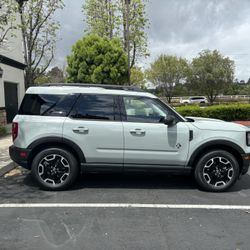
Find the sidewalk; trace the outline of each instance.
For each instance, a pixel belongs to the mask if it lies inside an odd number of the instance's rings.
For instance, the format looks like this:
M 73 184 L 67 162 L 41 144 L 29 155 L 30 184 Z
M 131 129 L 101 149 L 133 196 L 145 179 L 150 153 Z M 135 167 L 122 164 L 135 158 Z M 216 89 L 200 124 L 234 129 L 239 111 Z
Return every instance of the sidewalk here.
M 12 162 L 9 156 L 9 147 L 12 143 L 12 138 L 10 134 L 9 136 L 8 136 L 1 138 L 0 139 L 0 169 Z

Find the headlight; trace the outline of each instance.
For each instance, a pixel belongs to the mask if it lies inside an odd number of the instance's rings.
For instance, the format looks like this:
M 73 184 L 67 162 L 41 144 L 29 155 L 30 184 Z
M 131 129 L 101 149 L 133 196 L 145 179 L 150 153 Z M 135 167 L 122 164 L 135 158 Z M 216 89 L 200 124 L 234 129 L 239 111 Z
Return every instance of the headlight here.
M 250 132 L 247 132 L 246 135 L 246 142 L 247 146 L 250 146 Z

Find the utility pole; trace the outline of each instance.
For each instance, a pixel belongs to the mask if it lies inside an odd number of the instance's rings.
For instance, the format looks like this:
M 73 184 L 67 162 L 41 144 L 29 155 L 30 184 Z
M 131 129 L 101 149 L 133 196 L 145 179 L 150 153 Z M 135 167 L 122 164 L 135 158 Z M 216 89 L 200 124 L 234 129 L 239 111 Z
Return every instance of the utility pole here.
M 131 78 L 130 61 L 130 4 L 131 0 L 125 0 L 126 8 L 126 34 L 127 46 L 127 50 L 128 66 L 128 85 L 132 84 L 131 83 Z

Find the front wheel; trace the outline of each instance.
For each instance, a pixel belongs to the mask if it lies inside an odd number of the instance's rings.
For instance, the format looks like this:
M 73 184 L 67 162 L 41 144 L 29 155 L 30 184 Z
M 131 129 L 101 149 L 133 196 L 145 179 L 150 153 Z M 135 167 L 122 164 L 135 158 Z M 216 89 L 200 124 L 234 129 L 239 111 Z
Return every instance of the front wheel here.
M 77 160 L 75 158 L 71 153 L 64 149 L 54 148 L 45 149 L 36 155 L 33 161 L 32 166 L 32 173 L 34 177 L 38 183 L 43 189 L 55 191 L 56 190 L 63 190 L 67 188 L 74 183 L 78 175 L 79 171 Z
M 239 165 L 237 161 L 234 156 L 230 153 L 226 151 L 222 150 L 215 150 L 207 153 L 202 156 L 199 160 L 196 166 L 194 174 L 196 181 L 201 188 L 207 191 L 220 192 L 224 191 L 234 185 L 239 175 Z

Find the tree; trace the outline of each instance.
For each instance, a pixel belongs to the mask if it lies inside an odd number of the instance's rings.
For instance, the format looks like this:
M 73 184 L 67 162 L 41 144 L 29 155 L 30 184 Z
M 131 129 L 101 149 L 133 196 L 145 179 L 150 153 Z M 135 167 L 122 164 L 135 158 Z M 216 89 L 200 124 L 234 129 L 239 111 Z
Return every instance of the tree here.
M 171 100 L 173 96 L 174 91 L 174 87 L 178 84 L 179 84 L 187 78 L 189 71 L 189 65 L 186 59 L 175 57 L 177 56 L 165 55 L 160 55 L 151 65 L 149 70 L 147 72 L 147 76 L 150 81 L 158 87 L 162 89 L 163 93 L 167 98 L 168 102 L 171 103 Z
M 38 67 L 36 74 L 40 76 L 38 77 L 37 77 L 34 83 L 38 85 L 40 85 L 46 83 L 65 83 L 66 81 L 65 76 L 63 70 L 56 66 L 57 67 L 53 67 L 51 70 L 47 71 L 42 74 L 40 74 L 40 70 Z
M 85 12 L 86 18 L 87 28 L 85 31 L 96 34 L 101 37 L 107 37 L 111 39 L 112 39 L 119 27 L 119 22 L 117 16 L 114 14 L 116 13 L 118 9 L 117 2 L 113 0 L 86 0 L 85 4 L 83 6 L 83 11 Z
M 59 23 L 53 20 L 53 16 L 56 10 L 64 7 L 63 0 L 30 0 L 24 3 L 23 5 L 19 4 L 19 11 L 21 15 L 21 26 L 23 37 L 24 51 L 24 55 L 25 63 L 27 66 L 25 69 L 25 84 L 26 88 L 33 84 L 38 77 L 43 75 L 50 65 L 54 57 L 54 53 L 56 40 L 56 33 L 59 27 Z
M 141 68 L 137 67 L 133 67 L 131 70 L 131 85 L 135 85 L 141 88 L 144 88 L 146 83 L 145 77 L 143 71 L 142 72 Z
M 120 38 L 122 42 L 124 50 L 125 51 L 130 48 L 131 59 L 130 68 L 132 68 L 135 64 L 137 59 L 141 57 L 148 56 L 146 31 L 145 31 L 148 24 L 148 19 L 146 18 L 145 5 L 145 0 L 130 0 L 129 9 L 129 14 L 127 11 L 126 0 L 87 0 L 83 6 L 83 11 L 86 17 L 87 29 L 86 28 L 87 33 L 93 33 L 103 37 L 111 38 L 116 37 Z M 129 37 L 128 34 L 128 29 L 129 31 Z
M 190 79 L 190 86 L 199 90 L 205 94 L 210 102 L 213 103 L 216 97 L 226 89 L 233 82 L 234 76 L 234 62 L 227 57 L 225 57 L 216 50 L 212 51 L 208 50 L 203 50 L 205 51 L 200 52 L 198 57 L 193 59 L 191 66 L 192 72 Z
M 13 31 L 17 28 L 16 17 L 16 6 L 12 1 L 8 0 L 1 0 L 0 7 L 0 47 L 2 47 L 7 39 L 8 36 L 14 36 Z
M 136 61 L 140 58 L 149 56 L 147 45 L 146 29 L 148 25 L 148 20 L 146 16 L 146 10 L 145 12 L 146 7 L 145 2 L 148 0 L 130 0 L 129 6 L 129 16 L 127 13 L 126 3 L 128 0 L 120 0 L 120 10 L 122 14 L 123 40 L 124 48 L 126 52 L 129 47 L 131 56 L 130 65 L 131 69 L 135 65 Z M 128 17 L 128 22 L 126 21 Z M 128 23 L 128 25 L 125 24 Z
M 126 56 L 120 44 L 120 41 L 116 39 L 112 39 L 102 38 L 96 35 L 92 34 L 81 39 L 72 47 L 72 51 L 71 55 L 67 57 L 68 65 L 67 71 L 68 75 L 68 82 L 90 83 L 109 84 L 121 84 L 127 81 L 127 69 L 126 71 L 127 60 Z

